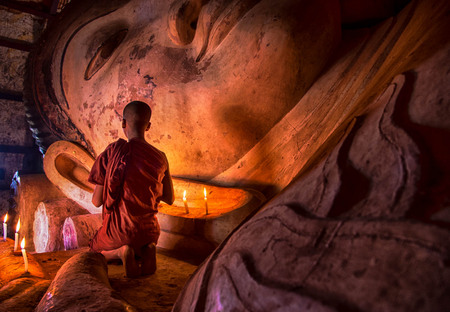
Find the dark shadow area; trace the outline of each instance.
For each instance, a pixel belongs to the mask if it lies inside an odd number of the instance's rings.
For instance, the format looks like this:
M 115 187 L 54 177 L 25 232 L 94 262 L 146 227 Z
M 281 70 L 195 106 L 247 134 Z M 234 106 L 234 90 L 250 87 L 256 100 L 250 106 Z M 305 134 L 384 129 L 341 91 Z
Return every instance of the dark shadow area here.
M 196 254 L 190 253 L 186 253 L 182 251 L 178 250 L 169 250 L 164 248 L 158 247 L 157 248 L 157 253 L 161 254 L 165 256 L 173 258 L 178 260 L 183 261 L 196 266 L 200 265 L 208 256 L 209 255 Z
M 337 158 L 337 163 L 340 173 L 341 181 L 341 185 L 330 210 L 328 214 L 329 217 L 336 217 L 352 209 L 360 201 L 367 197 L 370 189 L 370 179 L 365 176 L 354 167 L 349 159 L 349 153 L 356 135 L 363 124 L 364 118 L 361 117 L 356 120 L 355 126 L 345 140 L 340 149 Z

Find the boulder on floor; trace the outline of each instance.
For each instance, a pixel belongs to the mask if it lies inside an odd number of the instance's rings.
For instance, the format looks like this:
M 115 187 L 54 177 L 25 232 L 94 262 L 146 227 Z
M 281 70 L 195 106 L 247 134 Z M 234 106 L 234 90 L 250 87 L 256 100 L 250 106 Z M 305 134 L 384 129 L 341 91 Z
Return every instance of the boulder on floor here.
M 106 259 L 101 253 L 83 252 L 72 257 L 61 267 L 36 309 L 37 312 L 46 311 L 135 311 L 133 307 L 118 296 L 111 287 L 108 279 Z

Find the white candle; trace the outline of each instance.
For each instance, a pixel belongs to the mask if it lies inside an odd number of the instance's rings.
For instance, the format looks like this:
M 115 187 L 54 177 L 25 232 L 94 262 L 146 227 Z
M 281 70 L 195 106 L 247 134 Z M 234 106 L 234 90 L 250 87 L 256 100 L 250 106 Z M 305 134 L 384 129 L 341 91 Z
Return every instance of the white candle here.
M 3 240 L 6 241 L 7 235 L 7 223 L 6 223 L 8 218 L 8 214 L 6 214 L 4 218 L 3 227 Z
M 25 247 L 25 238 L 23 238 L 21 244 L 21 249 L 24 260 L 25 269 L 25 273 L 28 272 L 28 261 L 26 252 Z
M 189 212 L 186 196 L 186 190 L 184 190 L 183 196 L 183 200 L 186 213 L 187 214 L 189 214 Z
M 20 217 L 19 219 L 16 227 L 15 238 L 14 251 L 15 253 L 18 249 L 19 241 L 18 243 L 19 239 L 19 233 L 18 233 L 20 229 Z
M 208 215 L 208 210 L 207 195 L 206 188 L 204 188 L 204 195 L 205 207 L 206 215 Z

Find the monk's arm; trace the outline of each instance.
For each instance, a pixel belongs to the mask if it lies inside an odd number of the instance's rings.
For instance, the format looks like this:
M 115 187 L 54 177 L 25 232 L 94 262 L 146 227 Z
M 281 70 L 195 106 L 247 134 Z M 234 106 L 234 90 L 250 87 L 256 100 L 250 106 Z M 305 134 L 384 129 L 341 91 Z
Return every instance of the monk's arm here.
M 170 205 L 174 203 L 175 197 L 174 192 L 172 179 L 169 172 L 167 171 L 164 177 L 162 182 L 163 184 L 163 194 L 161 200 L 165 202 Z
M 92 202 L 96 207 L 100 207 L 103 203 L 103 186 L 101 185 L 95 185 L 95 186 L 92 198 Z

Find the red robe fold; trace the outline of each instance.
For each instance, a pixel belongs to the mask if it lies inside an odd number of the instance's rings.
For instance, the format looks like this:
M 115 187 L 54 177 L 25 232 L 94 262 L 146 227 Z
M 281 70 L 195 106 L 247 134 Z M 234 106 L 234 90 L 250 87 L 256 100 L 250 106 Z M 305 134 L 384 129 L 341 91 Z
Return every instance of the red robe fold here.
M 160 232 L 158 221 L 156 217 L 157 208 L 163 193 L 163 179 L 171 179 L 165 154 L 146 142 L 138 139 L 132 139 L 128 142 L 120 138 L 119 140 L 109 145 L 101 155 L 96 159 L 89 176 L 89 182 L 99 185 L 103 185 L 103 207 L 102 211 L 103 221 L 102 225 L 91 241 L 90 246 L 92 250 L 99 252 L 103 250 L 113 250 L 125 245 L 129 245 L 136 249 L 150 243 L 157 243 Z

